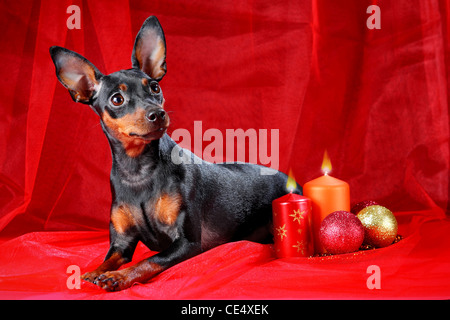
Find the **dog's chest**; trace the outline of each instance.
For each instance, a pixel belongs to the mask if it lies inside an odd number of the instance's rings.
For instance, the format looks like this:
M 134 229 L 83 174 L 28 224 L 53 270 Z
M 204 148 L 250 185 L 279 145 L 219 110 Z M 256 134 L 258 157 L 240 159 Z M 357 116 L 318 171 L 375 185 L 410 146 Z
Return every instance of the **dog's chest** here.
M 112 207 L 111 214 L 111 222 L 112 226 L 117 233 L 122 235 L 133 234 L 138 234 L 141 241 L 153 250 L 158 250 L 174 241 L 178 236 L 177 224 L 176 224 L 180 211 L 182 200 L 180 194 L 164 192 L 145 201 L 120 201 L 117 198 Z

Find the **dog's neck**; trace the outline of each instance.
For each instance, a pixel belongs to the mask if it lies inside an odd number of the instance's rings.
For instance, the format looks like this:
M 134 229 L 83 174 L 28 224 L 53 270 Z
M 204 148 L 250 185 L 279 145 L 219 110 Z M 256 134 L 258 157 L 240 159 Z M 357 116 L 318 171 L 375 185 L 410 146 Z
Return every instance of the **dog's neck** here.
M 157 168 L 164 166 L 167 161 L 170 161 L 170 154 L 171 146 L 176 144 L 166 133 L 159 139 L 152 141 L 145 146 L 140 154 L 134 157 L 130 157 L 127 153 L 122 143 L 110 135 L 106 134 L 111 148 L 113 165 L 112 164 L 111 179 L 129 187 L 139 188 L 147 185 L 150 183 Z

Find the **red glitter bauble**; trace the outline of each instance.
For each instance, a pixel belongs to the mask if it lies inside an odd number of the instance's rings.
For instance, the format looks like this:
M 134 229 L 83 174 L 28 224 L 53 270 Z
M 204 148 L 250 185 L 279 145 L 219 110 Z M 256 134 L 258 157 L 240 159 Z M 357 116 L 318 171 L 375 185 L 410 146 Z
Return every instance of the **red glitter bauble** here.
M 321 243 L 328 253 L 335 254 L 349 253 L 352 252 L 357 251 L 363 242 L 364 238 L 364 228 L 360 220 L 352 213 L 345 211 L 335 211 L 324 218 L 321 224 L 320 233 L 319 235 Z
M 366 200 L 368 201 L 363 201 L 356 204 L 351 208 L 351 212 L 356 215 L 363 209 L 370 206 L 374 205 L 378 205 L 378 203 L 374 201 L 370 200 Z

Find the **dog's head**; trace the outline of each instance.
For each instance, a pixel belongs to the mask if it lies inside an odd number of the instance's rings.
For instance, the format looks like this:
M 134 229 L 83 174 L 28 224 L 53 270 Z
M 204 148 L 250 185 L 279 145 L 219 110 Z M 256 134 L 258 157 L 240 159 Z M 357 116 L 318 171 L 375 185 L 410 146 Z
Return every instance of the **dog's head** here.
M 166 49 L 164 33 L 157 18 L 152 16 L 145 21 L 137 35 L 132 53 L 132 68 L 127 70 L 121 70 L 105 76 L 90 62 L 79 54 L 64 48 L 55 46 L 50 48 L 50 54 L 55 65 L 57 78 L 68 89 L 71 96 L 74 101 L 90 105 L 95 112 L 100 116 L 103 127 L 107 134 L 122 143 L 128 155 L 133 157 L 139 155 L 145 145 L 153 140 L 161 138 L 169 125 L 169 117 L 163 108 L 164 100 L 159 82 L 166 73 Z

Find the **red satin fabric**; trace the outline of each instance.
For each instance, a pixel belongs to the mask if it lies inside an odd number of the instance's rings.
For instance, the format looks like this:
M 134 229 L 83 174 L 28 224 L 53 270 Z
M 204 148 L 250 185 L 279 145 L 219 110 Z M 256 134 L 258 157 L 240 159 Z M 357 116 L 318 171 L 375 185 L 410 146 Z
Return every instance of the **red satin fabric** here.
M 0 239 L 0 297 L 5 298 L 281 298 L 450 298 L 449 143 L 449 3 L 443 0 L 397 1 L 255 1 L 251 2 L 201 1 L 48 1 L 31 0 L 0 3 L 0 22 L 2 31 L 0 93 Z M 172 124 L 171 131 L 185 128 L 194 136 L 194 121 L 202 121 L 202 130 L 216 128 L 225 136 L 226 129 L 279 129 L 279 169 L 285 172 L 292 168 L 297 181 L 302 184 L 319 176 L 323 153 L 327 148 L 333 167 L 332 175 L 349 183 L 352 203 L 364 200 L 374 200 L 392 210 L 399 221 L 399 232 L 406 238 L 394 246 L 368 252 L 322 258 L 275 259 L 273 246 L 242 242 L 223 245 L 168 270 L 148 284 L 135 286 L 123 292 L 107 294 L 88 284 L 77 290 L 66 289 L 67 267 L 76 264 L 85 272 L 100 263 L 108 248 L 110 150 L 100 127 L 98 118 L 87 106 L 72 102 L 66 90 L 57 82 L 48 49 L 52 45 L 64 46 L 85 56 L 105 74 L 129 67 L 134 38 L 142 23 L 150 14 L 158 17 L 166 33 L 168 73 L 161 83 Z M 72 4 L 81 6 L 81 30 L 67 30 L 67 7 Z M 366 28 L 367 6 L 377 4 L 381 10 L 381 30 Z M 377 264 L 381 271 L 381 290 L 368 290 L 366 268 Z M 139 246 L 134 262 L 152 253 Z M 206 142 L 192 150 L 198 154 L 210 143 Z

